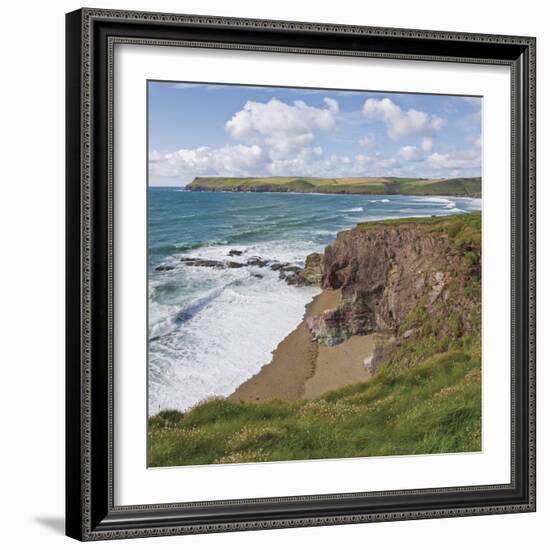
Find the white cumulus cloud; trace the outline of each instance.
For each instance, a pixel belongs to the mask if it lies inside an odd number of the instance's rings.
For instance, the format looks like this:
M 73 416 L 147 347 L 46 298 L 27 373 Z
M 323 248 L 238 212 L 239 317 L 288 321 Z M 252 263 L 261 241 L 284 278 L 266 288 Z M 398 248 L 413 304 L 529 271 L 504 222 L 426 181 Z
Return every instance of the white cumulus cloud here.
M 417 160 L 421 158 L 421 154 L 419 150 L 416 146 L 412 145 L 408 145 L 401 147 L 399 151 L 399 155 L 405 160 L 410 161 Z
M 339 111 L 339 105 L 338 101 L 332 98 L 326 97 L 325 96 L 324 101 L 325 103 L 331 112 L 336 113 L 340 112 Z
M 263 151 L 259 145 L 240 145 L 226 145 L 220 148 L 202 147 L 194 149 L 181 149 L 174 152 L 163 154 L 153 151 L 149 156 L 149 163 L 152 175 L 173 178 L 184 178 L 191 179 L 198 175 L 246 175 L 260 164 L 263 158 Z
M 438 170 L 479 169 L 481 166 L 481 159 L 479 150 L 457 150 L 446 153 L 433 152 L 427 159 L 428 165 L 432 168 Z
M 403 110 L 389 98 L 379 99 L 367 99 L 363 106 L 362 113 L 368 118 L 377 120 L 381 120 L 385 123 L 388 135 L 392 139 L 398 139 L 404 136 L 416 134 L 430 133 L 441 128 L 445 123 L 444 119 L 436 115 L 430 115 L 423 111 L 419 111 L 412 108 L 406 111 Z
M 424 137 L 421 143 L 421 147 L 422 151 L 427 152 L 431 151 L 434 142 L 433 138 L 429 137 Z
M 401 147 L 399 151 L 399 155 L 405 160 L 410 161 L 418 161 L 425 160 L 427 155 L 431 150 L 433 146 L 433 139 L 429 137 L 424 137 L 421 141 L 420 146 L 412 145 L 406 145 Z
M 388 98 L 366 100 L 361 109 L 341 112 L 339 102 L 332 97 L 326 97 L 315 106 L 302 100 L 288 102 L 275 98 L 265 102 L 248 100 L 225 123 L 228 144 L 177 149 L 172 152 L 149 151 L 150 175 L 154 178 L 177 181 L 178 185 L 187 183 L 197 176 L 259 176 L 272 175 L 334 177 L 359 176 L 389 176 L 448 177 L 456 175 L 477 175 L 481 166 L 480 138 L 472 131 L 468 140 L 469 146 L 453 150 L 445 149 L 445 135 L 437 134 L 446 122 L 437 115 L 414 109 L 405 110 Z M 338 140 L 343 124 L 350 134 L 339 141 L 348 142 L 333 149 L 331 139 Z M 382 121 L 381 125 L 371 121 Z
M 339 109 L 338 102 L 331 98 L 324 98 L 325 108 L 320 108 L 309 105 L 300 100 L 294 101 L 291 105 L 272 97 L 267 103 L 247 101 L 243 108 L 235 114 L 225 125 L 226 130 L 235 140 L 250 144 L 264 145 L 267 153 L 273 160 L 286 158 L 292 153 L 304 148 L 314 140 L 316 131 L 327 131 L 333 128 L 335 124 L 335 116 Z
M 375 140 L 374 139 L 372 136 L 364 136 L 359 140 L 359 144 L 363 147 L 365 147 L 367 148 L 373 145 Z

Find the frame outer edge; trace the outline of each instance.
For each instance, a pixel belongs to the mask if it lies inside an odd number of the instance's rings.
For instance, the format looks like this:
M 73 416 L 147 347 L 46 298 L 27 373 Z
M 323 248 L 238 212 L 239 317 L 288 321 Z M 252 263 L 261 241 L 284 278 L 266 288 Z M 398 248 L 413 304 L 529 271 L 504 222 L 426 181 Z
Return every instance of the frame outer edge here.
M 184 25 L 200 25 L 206 27 L 213 27 L 222 26 L 234 28 L 248 28 L 269 31 L 300 31 L 320 33 L 334 33 L 388 37 L 432 39 L 430 40 L 479 41 L 489 43 L 503 43 L 528 46 L 534 38 L 530 36 L 504 35 L 434 30 L 367 26 L 286 20 L 261 19 L 193 14 L 185 14 L 96 8 L 82 8 L 83 16 L 90 19 L 100 19 L 127 22 L 174 23 Z
M 67 410 L 66 415 L 67 437 L 67 535 L 80 540 L 98 540 L 244 530 L 281 528 L 478 515 L 534 511 L 536 502 L 535 479 L 535 275 L 535 38 L 528 37 L 369 27 L 205 16 L 166 14 L 83 8 L 67 15 L 67 328 Z M 264 31 L 299 31 L 367 35 L 373 36 L 511 44 L 525 47 L 529 64 L 522 84 L 530 91 L 524 128 L 528 131 L 528 157 L 523 184 L 528 185 L 526 212 L 528 219 L 528 375 L 529 391 L 528 476 L 529 482 L 527 503 L 405 512 L 344 515 L 339 516 L 265 520 L 170 527 L 96 530 L 91 524 L 91 398 L 91 315 L 92 307 L 91 284 L 92 252 L 91 248 L 92 118 L 92 27 L 95 19 L 124 22 L 165 23 L 210 27 L 223 26 L 251 28 Z M 80 234 L 73 233 L 77 220 Z M 78 369 L 75 364 L 78 356 Z
M 81 409 L 83 386 L 83 371 L 81 359 L 81 329 L 82 285 L 81 254 L 82 250 L 81 169 L 81 122 L 82 110 L 81 98 L 82 92 L 81 69 L 81 16 L 79 12 L 73 12 L 66 15 L 66 197 L 66 367 L 66 504 L 66 534 L 80 541 L 83 537 L 83 513 L 85 505 L 82 488 L 83 470 L 82 446 L 83 442 Z

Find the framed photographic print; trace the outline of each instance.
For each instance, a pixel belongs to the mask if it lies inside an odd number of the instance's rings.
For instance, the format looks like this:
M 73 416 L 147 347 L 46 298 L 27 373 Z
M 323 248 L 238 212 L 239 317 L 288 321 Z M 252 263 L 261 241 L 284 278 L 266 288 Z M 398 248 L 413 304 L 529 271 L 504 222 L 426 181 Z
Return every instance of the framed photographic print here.
M 87 9 L 67 14 L 67 535 L 88 540 L 534 511 L 535 507 L 535 38 Z

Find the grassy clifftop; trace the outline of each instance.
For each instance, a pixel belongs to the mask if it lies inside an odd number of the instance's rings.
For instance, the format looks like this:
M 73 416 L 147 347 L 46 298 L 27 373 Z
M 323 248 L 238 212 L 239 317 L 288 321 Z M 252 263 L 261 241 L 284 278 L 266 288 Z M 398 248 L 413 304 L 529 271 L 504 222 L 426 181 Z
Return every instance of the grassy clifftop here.
M 186 188 L 190 190 L 205 191 L 264 192 L 294 192 L 309 193 L 307 192 L 338 194 L 375 194 L 380 195 L 393 194 L 416 195 L 443 195 L 481 197 L 481 178 L 428 179 L 396 177 L 361 177 L 339 178 L 288 177 L 278 176 L 276 177 L 250 177 L 236 178 L 214 177 L 197 177 Z

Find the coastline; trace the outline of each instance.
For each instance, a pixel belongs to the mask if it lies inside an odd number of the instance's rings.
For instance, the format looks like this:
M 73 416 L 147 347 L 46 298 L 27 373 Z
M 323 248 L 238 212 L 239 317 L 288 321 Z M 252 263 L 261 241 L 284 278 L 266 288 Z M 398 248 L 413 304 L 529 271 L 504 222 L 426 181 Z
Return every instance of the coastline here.
M 208 193 L 244 193 L 273 194 L 289 194 L 300 195 L 345 196 L 374 197 L 378 196 L 385 197 L 415 197 L 440 198 L 451 199 L 455 198 L 460 199 L 469 199 L 482 200 L 483 197 L 478 193 L 472 194 L 442 193 L 418 193 L 396 192 L 363 192 L 329 191 L 296 191 L 284 189 L 256 190 L 258 189 L 235 189 L 231 188 L 225 189 L 207 188 L 203 188 L 196 186 L 189 188 L 189 184 L 184 186 L 173 186 L 174 188 L 185 192 Z M 162 188 L 162 186 L 157 187 Z
M 235 193 L 221 191 L 227 198 L 191 192 L 186 200 L 180 192 L 172 209 L 189 216 L 189 211 L 204 204 L 228 209 L 227 219 L 211 216 L 206 219 L 217 230 L 215 242 L 206 240 L 200 224 L 182 223 L 178 230 L 184 231 L 189 248 L 167 248 L 164 239 L 167 233 L 159 233 L 158 243 L 154 241 L 151 278 L 155 291 L 151 298 L 154 328 L 168 332 L 169 346 L 162 339 L 151 341 L 149 370 L 151 374 L 149 401 L 151 414 L 165 410 L 190 411 L 197 405 L 212 398 L 262 402 L 271 399 L 293 401 L 315 395 L 315 388 L 332 390 L 364 380 L 365 374 L 362 364 L 369 355 L 370 344 L 352 337 L 357 334 L 364 335 L 380 330 L 375 325 L 347 336 L 340 326 L 341 336 L 332 341 L 321 335 L 319 342 L 331 345 L 328 349 L 310 342 L 310 331 L 316 340 L 318 335 L 310 317 L 324 317 L 306 312 L 309 328 L 299 325 L 304 319 L 305 308 L 320 291 L 318 280 L 301 281 L 303 258 L 311 255 L 312 242 L 318 247 L 336 246 L 339 235 L 380 220 L 391 220 L 392 227 L 408 213 L 407 224 L 417 223 L 413 218 L 438 218 L 481 208 L 480 199 L 449 199 L 417 201 L 403 196 L 397 201 L 332 196 L 332 200 L 316 200 L 313 196 L 305 205 L 289 196 L 282 200 L 273 197 L 282 193 L 265 192 L 271 196 L 265 205 L 278 205 L 276 223 L 267 224 L 267 229 L 257 227 L 256 218 L 265 211 L 264 200 L 252 193 L 242 201 L 234 199 Z M 293 285 L 313 287 L 295 300 Z M 304 222 L 302 206 L 312 209 L 312 217 Z M 159 205 L 172 203 L 160 194 Z M 179 245 L 178 231 L 169 239 Z M 241 206 L 249 206 L 255 215 L 248 220 L 248 209 Z M 216 335 L 216 346 L 208 345 L 212 335 Z M 176 298 L 181 308 L 168 307 Z M 195 369 L 198 355 L 204 368 Z M 225 318 L 235 318 L 236 322 L 228 326 Z M 242 347 L 244 333 L 250 345 Z M 284 368 L 283 362 L 292 364 L 294 368 Z M 183 276 L 190 284 L 180 285 Z M 342 347 L 334 346 L 335 341 L 342 342 Z M 353 364 L 347 368 L 350 356 Z M 342 381 L 333 384 L 329 379 Z M 282 266 L 290 267 L 284 273 Z M 291 237 L 283 240 L 283 234 Z M 326 368 L 327 364 L 338 368 Z
M 476 194 L 471 195 L 465 194 L 453 194 L 435 193 L 431 194 L 399 193 L 361 193 L 357 192 L 351 193 L 323 191 L 314 191 L 306 192 L 300 191 L 276 190 L 263 191 L 253 190 L 221 189 L 206 189 L 195 187 L 189 189 L 188 185 L 183 187 L 175 186 L 166 187 L 160 186 L 152 186 L 153 188 L 164 189 L 175 189 L 182 192 L 189 193 L 220 193 L 233 194 L 237 193 L 246 194 L 263 194 L 268 195 L 272 194 L 279 195 L 283 194 L 294 195 L 325 196 L 367 197 L 373 197 L 396 198 L 403 197 L 407 198 L 411 197 L 418 198 L 438 198 L 450 200 L 454 199 L 483 201 L 483 196 Z
M 325 249 L 321 271 L 324 289 L 304 308 L 302 301 L 294 322 L 302 315 L 302 322 L 278 343 L 268 364 L 227 397 L 206 400 L 188 411 L 164 410 L 148 420 L 148 466 L 153 467 L 281 461 L 323 458 L 340 458 L 452 453 L 481 450 L 481 213 L 469 213 L 443 218 L 433 217 L 412 221 L 379 223 L 339 233 L 335 242 Z M 294 273 L 301 284 L 317 285 L 320 264 L 317 257 L 309 258 L 304 268 Z
M 340 345 L 328 347 L 313 340 L 306 323 L 307 317 L 320 314 L 335 307 L 340 303 L 341 295 L 340 290 L 323 290 L 307 305 L 303 320 L 277 347 L 273 352 L 273 359 L 256 374 L 239 386 L 227 399 L 234 402 L 250 403 L 274 400 L 295 401 L 304 398 L 316 397 L 326 392 L 347 385 L 366 381 L 372 376 L 363 365 L 363 360 L 372 353 L 374 334 L 363 336 L 353 336 Z
M 263 176 L 258 177 L 240 177 L 234 178 L 218 177 L 197 177 L 185 187 L 190 190 L 203 191 L 257 192 L 283 192 L 312 193 L 358 195 L 411 195 L 415 196 L 446 195 L 481 198 L 481 177 L 435 179 L 421 178 L 387 177 L 318 178 L 299 176 Z

